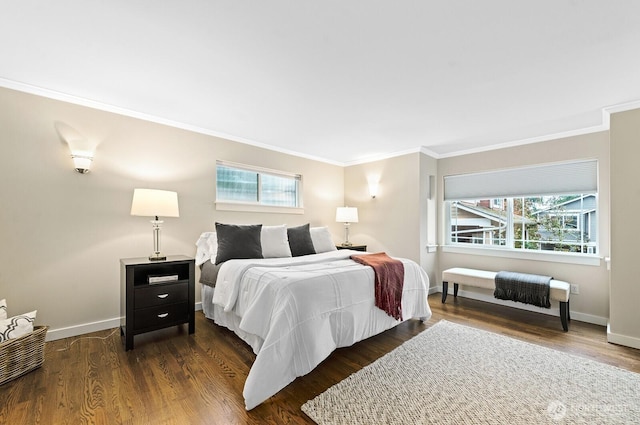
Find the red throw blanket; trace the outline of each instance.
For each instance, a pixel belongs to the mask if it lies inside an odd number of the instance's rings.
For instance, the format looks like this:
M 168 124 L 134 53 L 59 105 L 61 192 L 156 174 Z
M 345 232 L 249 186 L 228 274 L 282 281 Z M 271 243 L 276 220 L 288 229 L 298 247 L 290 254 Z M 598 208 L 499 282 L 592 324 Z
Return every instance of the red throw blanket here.
M 382 251 L 381 253 L 357 255 L 352 255 L 350 258 L 359 263 L 373 268 L 375 277 L 375 305 L 397 320 L 402 320 L 402 309 L 401 305 L 404 279 L 404 267 L 401 261 L 392 258 Z

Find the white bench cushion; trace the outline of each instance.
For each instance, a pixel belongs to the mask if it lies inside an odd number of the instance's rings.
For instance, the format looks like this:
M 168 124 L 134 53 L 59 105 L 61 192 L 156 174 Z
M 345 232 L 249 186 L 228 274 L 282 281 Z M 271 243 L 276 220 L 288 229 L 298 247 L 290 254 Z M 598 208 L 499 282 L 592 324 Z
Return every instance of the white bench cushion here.
M 442 276 L 442 280 L 446 282 L 463 285 L 488 289 L 495 289 L 495 277 L 497 272 L 474 269 L 462 268 L 452 268 L 443 271 Z M 566 282 L 552 279 L 550 283 L 550 300 L 565 302 L 569 301 L 570 288 L 570 284 Z

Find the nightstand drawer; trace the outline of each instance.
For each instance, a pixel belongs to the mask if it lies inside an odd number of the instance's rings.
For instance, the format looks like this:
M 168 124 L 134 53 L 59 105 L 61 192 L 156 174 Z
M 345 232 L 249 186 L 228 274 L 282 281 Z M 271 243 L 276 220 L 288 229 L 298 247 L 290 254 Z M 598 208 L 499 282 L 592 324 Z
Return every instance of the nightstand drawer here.
M 134 296 L 134 308 L 136 309 L 184 302 L 188 300 L 188 282 L 185 281 L 181 283 L 152 285 L 136 288 Z
M 184 302 L 178 304 L 164 305 L 137 310 L 134 319 L 134 328 L 136 330 L 154 327 L 162 327 L 167 326 L 173 323 L 181 323 L 187 321 L 189 318 L 189 313 L 188 302 Z

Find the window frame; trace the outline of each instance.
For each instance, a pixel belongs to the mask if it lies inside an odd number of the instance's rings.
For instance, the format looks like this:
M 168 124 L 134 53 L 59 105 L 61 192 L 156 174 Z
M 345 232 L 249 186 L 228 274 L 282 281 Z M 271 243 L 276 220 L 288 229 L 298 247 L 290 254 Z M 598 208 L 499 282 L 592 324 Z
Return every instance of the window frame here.
M 566 252 L 520 248 L 516 248 L 515 244 L 523 240 L 515 238 L 513 205 L 515 199 L 524 198 L 534 198 L 537 196 L 518 196 L 506 197 L 507 203 L 506 228 L 507 228 L 506 245 L 495 245 L 454 242 L 452 236 L 451 204 L 456 201 L 448 200 L 443 202 L 444 214 L 444 236 L 445 243 L 442 248 L 443 252 L 461 253 L 475 255 L 495 256 L 542 261 L 568 263 L 599 266 L 603 257 L 598 254 L 590 253 L 589 246 L 586 253 Z M 600 253 L 600 226 L 599 220 L 596 224 L 596 237 L 595 248 L 596 252 Z M 582 196 L 591 195 L 595 196 L 596 214 L 598 211 L 599 199 L 598 192 L 581 194 Z M 578 227 L 580 228 L 585 225 L 580 218 L 578 213 L 571 212 L 571 215 L 578 215 Z M 583 212 L 593 211 L 593 209 L 583 209 Z M 589 214 L 587 221 L 593 220 Z M 493 206 L 493 198 L 489 201 Z
M 591 211 L 599 211 L 599 158 L 587 157 L 563 161 L 542 163 L 453 174 L 443 175 L 443 195 L 441 207 L 442 224 L 441 233 L 443 242 L 442 251 L 477 255 L 578 264 L 599 266 L 604 258 L 600 254 L 602 247 L 600 236 L 603 224 L 601 217 L 596 217 L 594 234 L 596 238 L 595 244 L 598 254 L 524 250 L 483 245 L 461 246 L 466 244 L 452 244 L 451 231 L 450 202 L 461 200 L 550 196 L 573 194 L 594 194 L 595 204 Z M 588 222 L 594 219 L 590 214 Z
M 255 166 L 222 160 L 216 160 L 216 178 L 215 182 L 216 192 L 215 206 L 216 210 L 221 211 L 258 212 L 296 214 L 304 214 L 303 199 L 303 179 L 302 174 L 299 174 Z M 219 195 L 217 173 L 219 166 L 256 173 L 258 177 L 256 197 L 257 201 L 253 202 L 219 199 Z M 273 176 L 295 180 L 296 184 L 296 206 L 291 206 L 277 205 L 267 204 L 262 202 L 262 175 Z

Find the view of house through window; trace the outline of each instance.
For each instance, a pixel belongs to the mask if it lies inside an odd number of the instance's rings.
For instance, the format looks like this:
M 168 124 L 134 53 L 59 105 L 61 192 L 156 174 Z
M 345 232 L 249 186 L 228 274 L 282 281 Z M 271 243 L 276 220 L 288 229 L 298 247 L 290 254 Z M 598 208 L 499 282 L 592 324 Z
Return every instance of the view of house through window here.
M 461 244 L 490 245 L 521 250 L 551 251 L 596 254 L 597 240 L 597 203 L 595 194 L 577 194 L 573 195 L 500 198 L 453 201 L 449 202 L 450 240 L 451 244 Z
M 300 207 L 300 189 L 301 175 L 293 174 L 249 166 L 219 161 L 216 164 L 216 201 L 244 203 L 273 206 Z

